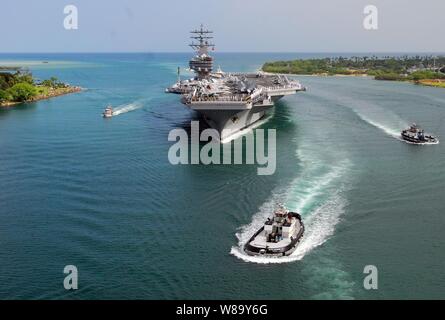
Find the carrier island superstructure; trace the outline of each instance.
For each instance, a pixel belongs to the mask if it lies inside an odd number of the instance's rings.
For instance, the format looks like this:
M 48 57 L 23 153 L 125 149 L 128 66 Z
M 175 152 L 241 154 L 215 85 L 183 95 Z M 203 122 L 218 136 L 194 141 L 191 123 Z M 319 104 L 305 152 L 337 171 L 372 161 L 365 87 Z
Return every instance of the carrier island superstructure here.
M 209 50 L 214 50 L 214 44 L 210 42 L 212 38 L 212 31 L 206 29 L 201 25 L 200 29 L 191 31 L 192 42 L 190 46 L 196 51 L 196 55 L 189 61 L 189 67 L 195 74 L 195 78 L 184 80 L 179 79 L 179 67 L 178 71 L 178 82 L 166 89 L 166 92 L 182 94 L 181 100 L 187 107 L 200 113 L 209 126 L 219 131 L 222 143 L 229 141 L 244 129 L 255 124 L 265 116 L 266 112 L 274 106 L 274 102 L 287 95 L 306 90 L 299 82 L 291 80 L 282 75 L 267 74 L 262 72 L 250 73 L 226 73 L 219 70 L 213 71 L 213 57 L 209 55 Z

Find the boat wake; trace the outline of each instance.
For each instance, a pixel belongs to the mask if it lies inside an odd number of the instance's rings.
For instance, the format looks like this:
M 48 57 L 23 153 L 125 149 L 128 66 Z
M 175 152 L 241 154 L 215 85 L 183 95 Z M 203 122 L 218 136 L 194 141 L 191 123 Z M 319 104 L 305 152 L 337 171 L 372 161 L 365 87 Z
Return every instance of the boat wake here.
M 328 240 L 333 234 L 347 203 L 343 195 L 346 187 L 345 177 L 351 166 L 349 160 L 345 160 L 332 164 L 318 160 L 309 161 L 306 157 L 308 150 L 296 154 L 298 154 L 303 163 L 302 173 L 292 182 L 290 187 L 277 190 L 271 198 L 261 206 L 259 212 L 254 215 L 251 223 L 241 228 L 236 235 L 238 239 L 238 245 L 231 248 L 230 253 L 244 261 L 264 264 L 279 263 L 286 263 L 301 260 L 308 253 Z M 298 247 L 290 256 L 282 257 L 272 257 L 250 256 L 245 253 L 243 247 L 254 233 L 261 227 L 274 210 L 277 202 L 283 203 L 289 210 L 301 213 L 305 227 L 305 233 Z
M 400 132 L 409 125 L 408 123 L 390 110 L 384 108 L 374 103 L 370 103 L 365 100 L 346 96 L 334 98 L 339 104 L 352 110 L 361 120 L 385 133 L 387 135 L 398 140 L 402 140 Z M 326 98 L 332 100 L 330 96 Z
M 395 126 L 389 126 L 379 122 L 371 119 L 356 110 L 354 110 L 357 115 L 364 121 L 378 129 L 379 129 L 388 135 L 396 139 L 401 140 L 400 130 L 395 129 Z M 401 119 L 398 119 L 398 123 L 400 124 L 401 128 L 403 128 L 407 127 L 407 124 L 401 124 L 403 123 Z
M 126 104 L 116 107 L 114 111 L 113 112 L 113 116 L 115 116 L 129 112 L 136 110 L 142 107 L 144 105 L 140 102 L 135 102 L 127 104 Z

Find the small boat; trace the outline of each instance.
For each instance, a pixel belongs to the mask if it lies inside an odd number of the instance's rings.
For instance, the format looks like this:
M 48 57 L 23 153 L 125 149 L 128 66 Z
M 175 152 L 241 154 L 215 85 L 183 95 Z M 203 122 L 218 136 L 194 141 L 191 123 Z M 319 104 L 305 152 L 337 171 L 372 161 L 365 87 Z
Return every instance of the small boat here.
M 104 118 L 111 118 L 113 115 L 113 108 L 111 106 L 107 106 L 102 114 Z
M 402 139 L 411 143 L 418 144 L 437 144 L 439 141 L 437 137 L 425 133 L 424 130 L 414 123 L 410 126 L 410 127 L 402 131 L 401 134 Z
M 290 212 L 281 205 L 274 211 L 273 217 L 268 219 L 265 223 L 249 240 L 244 246 L 244 250 L 248 255 L 257 256 L 267 256 L 271 257 L 276 256 L 287 256 L 293 253 L 303 236 L 304 230 L 304 225 L 300 214 L 294 212 Z

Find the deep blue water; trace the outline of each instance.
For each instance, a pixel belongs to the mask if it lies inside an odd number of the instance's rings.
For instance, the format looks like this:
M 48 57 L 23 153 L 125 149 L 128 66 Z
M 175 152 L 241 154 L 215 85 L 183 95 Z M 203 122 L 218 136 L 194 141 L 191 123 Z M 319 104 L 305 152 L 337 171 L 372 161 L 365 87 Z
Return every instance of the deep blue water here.
M 317 77 L 298 77 L 309 91 L 282 99 L 261 128 L 277 129 L 277 170 L 273 176 L 258 176 L 255 165 L 172 166 L 168 160 L 168 132 L 175 128 L 187 128 L 196 116 L 181 104 L 178 96 L 164 94 L 164 88 L 176 81 L 176 66 L 186 67 L 190 53 L 151 54 L 70 54 L 0 55 L 0 59 L 28 65 L 36 77 L 42 79 L 52 76 L 87 89 L 80 93 L 0 110 L 0 299 L 103 299 L 108 298 L 173 299 L 177 298 L 268 299 L 333 299 L 444 298 L 445 224 L 443 191 L 445 187 L 445 143 L 433 146 L 413 146 L 397 140 L 397 133 L 412 121 L 445 138 L 445 90 L 403 83 L 381 82 L 367 78 Z M 307 227 L 305 238 L 293 256 L 279 261 L 249 259 L 238 250 L 245 240 L 262 222 L 278 200 L 301 212 Z M 254 71 L 268 60 L 331 56 L 327 54 L 215 53 L 216 64 L 226 71 Z M 77 265 L 79 272 L 79 289 L 73 292 L 63 289 L 63 267 L 70 264 Z M 377 265 L 379 272 L 379 290 L 368 291 L 363 288 L 364 265 Z M 100 116 L 107 103 L 131 110 L 106 121 Z

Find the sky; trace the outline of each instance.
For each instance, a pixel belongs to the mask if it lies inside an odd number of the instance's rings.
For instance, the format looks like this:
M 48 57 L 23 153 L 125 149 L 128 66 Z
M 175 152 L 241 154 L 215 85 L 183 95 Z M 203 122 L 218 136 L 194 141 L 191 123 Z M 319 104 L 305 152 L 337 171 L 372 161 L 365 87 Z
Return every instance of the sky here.
M 237 0 L 81 0 L 0 0 L 0 28 L 1 32 L 0 53 L 17 52 L 31 53 L 36 52 L 189 52 L 189 31 L 203 24 L 214 31 L 216 50 L 220 52 L 445 52 L 445 43 L 443 36 L 445 25 L 445 0 Z M 375 5 L 378 10 L 378 30 L 366 30 L 363 25 L 364 9 L 368 5 Z M 78 30 L 68 30 L 64 29 L 64 9 L 65 5 L 75 5 L 78 10 Z

